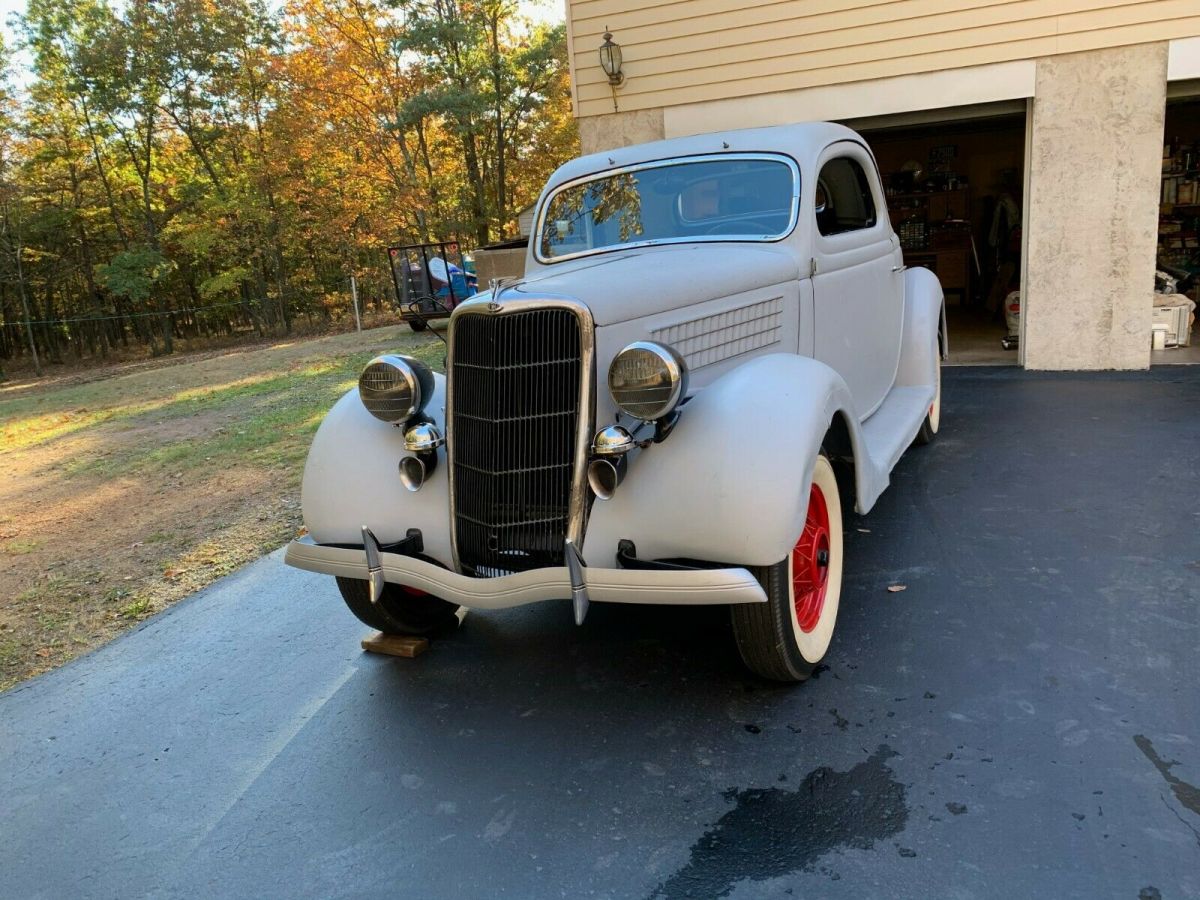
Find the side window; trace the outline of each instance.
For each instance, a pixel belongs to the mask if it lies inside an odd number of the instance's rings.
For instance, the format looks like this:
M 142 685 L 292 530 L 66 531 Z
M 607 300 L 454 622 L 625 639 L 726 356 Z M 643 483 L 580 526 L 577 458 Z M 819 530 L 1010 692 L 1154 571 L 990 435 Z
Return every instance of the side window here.
M 819 232 L 826 236 L 873 227 L 876 223 L 876 212 L 868 178 L 862 167 L 856 160 L 846 157 L 831 159 L 821 169 L 816 190 L 816 219 Z

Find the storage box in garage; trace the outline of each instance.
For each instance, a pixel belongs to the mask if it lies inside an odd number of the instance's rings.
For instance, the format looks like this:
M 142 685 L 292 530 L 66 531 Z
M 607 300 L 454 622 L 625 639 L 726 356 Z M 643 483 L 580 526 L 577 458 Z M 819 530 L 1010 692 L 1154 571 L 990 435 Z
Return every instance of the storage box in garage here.
M 1152 329 L 1157 325 L 1165 325 L 1167 330 L 1166 342 L 1168 346 L 1189 346 L 1190 342 L 1191 322 L 1194 303 L 1183 294 L 1156 295 L 1153 310 Z

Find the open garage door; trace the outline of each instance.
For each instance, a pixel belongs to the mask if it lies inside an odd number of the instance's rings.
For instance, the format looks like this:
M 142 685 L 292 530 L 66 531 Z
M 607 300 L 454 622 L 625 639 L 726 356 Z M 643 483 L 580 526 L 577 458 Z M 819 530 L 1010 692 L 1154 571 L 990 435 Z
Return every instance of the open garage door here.
M 1169 96 L 1165 118 L 1155 296 L 1150 338 L 1152 343 L 1151 364 L 1200 364 L 1200 344 L 1195 329 L 1196 311 L 1200 304 L 1200 84 L 1190 83 L 1179 96 Z
M 921 114 L 928 122 L 900 116 L 847 123 L 864 135 L 875 154 L 886 189 L 890 215 L 909 266 L 925 266 L 936 272 L 945 290 L 951 341 L 951 364 L 1018 364 L 1019 294 L 1022 274 L 1022 225 L 1026 177 L 1026 114 L 1024 101 Z

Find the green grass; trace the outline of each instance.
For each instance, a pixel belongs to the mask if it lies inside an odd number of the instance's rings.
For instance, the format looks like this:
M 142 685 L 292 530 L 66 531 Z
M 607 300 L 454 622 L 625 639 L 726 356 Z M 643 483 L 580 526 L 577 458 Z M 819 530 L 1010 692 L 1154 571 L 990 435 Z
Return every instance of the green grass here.
M 294 361 L 282 371 L 245 373 L 222 384 L 181 387 L 171 383 L 176 374 L 169 368 L 6 399 L 0 397 L 0 451 L 13 451 L 40 445 L 105 423 L 119 423 L 123 430 L 131 430 L 143 424 L 225 411 L 299 391 L 309 394 L 313 403 L 329 400 L 329 386 L 348 387 L 374 352 L 340 353 L 330 349 L 315 359 Z M 440 340 L 406 335 L 399 341 L 407 351 L 441 371 L 445 345 Z
M 140 475 L 184 471 L 198 467 L 218 468 L 233 460 L 251 458 L 256 465 L 270 466 L 300 462 L 309 437 L 336 399 L 355 384 L 353 372 L 368 360 L 355 355 L 343 365 L 307 368 L 241 389 L 220 389 L 201 397 L 190 398 L 156 412 L 157 416 L 181 416 L 204 410 L 219 413 L 229 410 L 237 413 L 198 437 L 126 448 L 117 453 L 80 456 L 62 467 L 67 476 L 86 474 L 114 476 L 135 472 Z
M 44 633 L 57 631 L 69 625 L 73 622 L 73 617 L 67 612 L 61 609 L 55 609 L 54 611 L 44 612 L 37 616 L 37 622 Z
M 275 376 L 244 380 L 219 387 L 184 391 L 137 413 L 121 412 L 135 428 L 139 418 L 159 420 L 206 414 L 215 424 L 201 436 L 120 449 L 112 453 L 97 452 L 78 457 L 60 466 L 68 477 L 85 474 L 111 477 L 133 473 L 141 475 L 181 472 L 196 468 L 220 468 L 232 461 L 252 461 L 257 467 L 300 466 L 311 437 L 326 412 L 340 396 L 355 386 L 358 374 L 374 353 L 358 353 L 297 367 Z M 443 357 L 440 341 L 421 346 L 415 354 L 440 371 Z
M 136 600 L 124 607 L 120 611 L 120 615 L 127 619 L 137 619 L 142 618 L 149 614 L 152 610 L 152 603 L 147 599 L 142 598 Z
M 9 638 L 0 639 L 0 668 L 6 668 L 9 666 L 17 664 L 24 655 L 25 652 L 18 642 Z M 5 688 L 4 680 L 0 677 L 0 691 Z
M 164 398 L 130 403 L 95 411 L 80 409 L 21 418 L 0 428 L 0 443 L 7 449 L 19 449 L 36 445 L 104 423 L 119 421 L 129 430 L 137 427 L 142 421 L 154 423 L 237 407 L 257 398 L 270 397 L 289 390 L 311 378 L 317 378 L 341 367 L 331 361 L 272 376 L 260 375 L 240 379 L 221 386 L 194 388 L 178 391 Z
M 16 597 L 16 603 L 35 604 L 45 602 L 62 602 L 79 593 L 78 586 L 70 579 L 61 576 L 57 576 L 39 582 Z
M 27 554 L 34 551 L 43 545 L 43 541 L 32 539 L 27 539 L 23 540 L 11 540 L 1 546 L 4 552 L 14 554 Z
M 132 596 L 132 590 L 121 587 L 114 587 L 107 591 L 102 598 L 105 603 L 118 602 Z

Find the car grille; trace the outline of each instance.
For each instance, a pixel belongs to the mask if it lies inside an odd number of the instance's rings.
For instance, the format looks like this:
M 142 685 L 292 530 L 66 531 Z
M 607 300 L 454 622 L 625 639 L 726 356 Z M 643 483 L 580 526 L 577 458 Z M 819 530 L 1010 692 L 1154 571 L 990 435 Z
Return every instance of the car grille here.
M 573 511 L 571 500 L 579 473 L 577 448 L 580 430 L 586 423 L 580 407 L 582 382 L 585 376 L 584 340 L 580 317 L 567 308 L 538 309 L 499 313 L 463 313 L 456 316 L 452 332 L 448 410 L 451 438 L 448 448 L 452 480 L 455 544 L 459 565 L 467 574 L 488 577 L 564 563 L 564 540 L 570 535 Z

